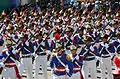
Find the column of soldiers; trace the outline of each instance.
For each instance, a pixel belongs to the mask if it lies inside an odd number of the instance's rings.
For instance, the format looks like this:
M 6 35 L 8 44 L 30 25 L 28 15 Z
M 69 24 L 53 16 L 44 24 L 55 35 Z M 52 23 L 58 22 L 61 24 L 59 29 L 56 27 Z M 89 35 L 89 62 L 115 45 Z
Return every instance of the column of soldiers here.
M 35 65 L 35 79 L 39 79 L 38 75 L 40 66 L 42 66 L 43 75 L 44 79 L 49 79 L 48 75 L 47 74 L 47 62 L 50 62 L 51 71 L 52 75 L 52 79 L 89 79 L 89 77 L 92 79 L 97 79 L 97 66 L 100 65 L 101 72 L 102 76 L 101 79 L 115 79 L 113 78 L 112 69 L 112 60 L 114 56 L 120 54 L 120 9 L 119 5 L 114 11 L 112 8 L 112 4 L 108 1 L 104 2 L 102 1 L 97 1 L 88 3 L 86 7 L 84 3 L 81 3 L 81 7 L 79 4 L 79 8 L 71 4 L 71 6 L 67 7 L 67 8 L 62 5 L 58 10 L 56 7 L 51 8 L 47 8 L 47 9 L 41 12 L 38 12 L 37 7 L 22 8 L 19 12 L 14 11 L 10 18 L 4 11 L 1 15 L 0 22 L 0 65 L 0 71 L 3 78 L 4 79 L 22 79 L 22 75 L 24 70 L 26 70 L 27 75 L 27 79 L 33 79 L 33 75 L 32 71 L 33 69 L 33 65 Z M 105 5 L 101 4 L 105 3 Z M 99 63 L 96 62 L 99 61 Z M 106 73 L 107 70 L 107 75 Z

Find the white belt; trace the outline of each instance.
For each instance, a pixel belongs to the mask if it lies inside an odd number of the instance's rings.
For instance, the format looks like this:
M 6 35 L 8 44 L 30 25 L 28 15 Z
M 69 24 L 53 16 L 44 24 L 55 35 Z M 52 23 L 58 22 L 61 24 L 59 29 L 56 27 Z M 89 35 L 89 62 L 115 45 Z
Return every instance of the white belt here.
M 82 68 L 73 68 L 73 70 L 80 70 Z
M 54 71 L 58 71 L 63 72 L 67 70 L 63 69 L 59 69 L 55 68 Z
M 94 58 L 94 56 L 89 56 L 86 58 Z
M 111 56 L 109 54 L 103 55 L 102 53 L 102 56 Z
M 10 66 L 15 65 L 17 64 L 14 63 L 5 63 L 5 65 L 12 65 Z
M 24 54 L 21 56 L 30 56 L 30 54 Z

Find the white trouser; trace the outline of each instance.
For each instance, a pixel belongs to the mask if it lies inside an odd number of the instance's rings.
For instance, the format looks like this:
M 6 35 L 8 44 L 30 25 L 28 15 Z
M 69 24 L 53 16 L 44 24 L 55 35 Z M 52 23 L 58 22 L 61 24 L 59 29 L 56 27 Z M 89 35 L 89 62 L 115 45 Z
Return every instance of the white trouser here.
M 102 58 L 102 62 L 104 63 L 100 63 L 100 66 L 102 75 L 102 79 L 107 79 L 105 78 L 109 79 L 113 79 L 112 70 L 112 62 L 111 64 L 112 60 L 111 62 L 111 57 L 107 57 L 109 58 Z M 108 75 L 108 77 L 105 72 L 107 71 Z
M 89 74 L 90 72 L 91 79 L 97 79 L 96 65 L 96 60 L 92 60 L 88 61 L 84 61 L 83 64 L 82 72 L 84 79 L 89 79 Z
M 2 74 L 3 72 L 3 79 L 16 79 L 16 73 L 14 67 L 8 68 L 9 67 L 4 67 Z M 2 78 L 1 77 L 1 79 L 2 79 Z
M 47 70 L 47 56 L 45 55 L 43 56 L 37 56 L 35 60 L 35 79 L 40 79 L 38 76 L 38 74 L 40 70 L 40 68 L 39 70 L 41 64 L 42 68 L 44 79 L 48 79 Z
M 53 73 L 52 77 L 54 78 L 51 79 L 67 79 L 67 76 L 66 75 L 60 76 L 54 75 Z
M 80 72 L 76 72 L 78 73 L 73 73 L 71 77 L 71 79 L 81 79 L 81 77 Z
M 33 79 L 33 75 L 32 72 L 33 68 L 32 61 L 32 57 L 28 58 L 23 58 L 21 59 L 21 63 L 19 67 L 20 74 L 22 74 L 24 70 L 25 69 L 26 69 L 27 79 Z

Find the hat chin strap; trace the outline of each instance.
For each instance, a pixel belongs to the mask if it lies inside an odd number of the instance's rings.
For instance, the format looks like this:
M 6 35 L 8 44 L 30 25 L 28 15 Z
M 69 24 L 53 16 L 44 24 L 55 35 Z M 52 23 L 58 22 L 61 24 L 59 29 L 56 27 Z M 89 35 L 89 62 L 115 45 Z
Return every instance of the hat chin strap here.
M 62 48 L 58 48 L 57 52 L 58 50 L 58 53 L 61 49 Z

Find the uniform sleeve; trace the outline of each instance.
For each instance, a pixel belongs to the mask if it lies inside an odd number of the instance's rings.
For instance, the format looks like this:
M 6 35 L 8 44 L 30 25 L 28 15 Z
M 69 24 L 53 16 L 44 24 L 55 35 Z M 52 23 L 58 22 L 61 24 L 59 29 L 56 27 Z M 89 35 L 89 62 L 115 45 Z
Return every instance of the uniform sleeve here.
M 48 50 L 50 50 L 50 47 L 48 41 L 46 39 L 45 44 L 45 48 Z
M 18 50 L 16 54 L 16 59 L 19 60 L 20 56 L 20 51 Z
M 75 36 L 74 39 L 75 43 L 78 44 L 79 44 L 79 41 L 78 36 Z
M 96 56 L 100 56 L 99 55 L 98 49 L 95 45 L 94 50 L 96 54 Z
M 111 43 L 108 48 L 108 50 L 112 53 L 116 52 L 115 51 L 114 45 L 115 44 Z
M 34 41 L 33 44 L 33 46 L 36 46 L 36 41 Z
M 69 70 L 69 72 L 67 73 L 69 77 L 71 77 L 73 73 L 73 63 L 70 56 L 68 54 L 66 57 Z
M 52 39 L 50 47 L 51 52 L 55 47 L 55 45 Z
M 0 54 L 0 60 L 2 60 L 3 56 L 4 55 Z
M 101 55 L 100 51 L 101 53 L 102 47 L 99 43 L 99 47 L 97 49 L 97 56 L 100 56 Z
M 50 67 L 53 68 L 54 68 L 54 63 L 53 60 L 54 62 L 53 58 L 55 57 L 55 54 L 52 54 L 51 56 L 50 63 Z
M 34 45 L 31 41 L 30 43 L 30 47 L 32 54 L 34 51 Z

